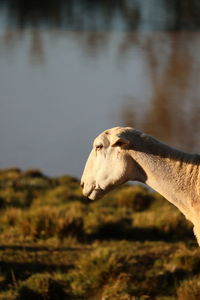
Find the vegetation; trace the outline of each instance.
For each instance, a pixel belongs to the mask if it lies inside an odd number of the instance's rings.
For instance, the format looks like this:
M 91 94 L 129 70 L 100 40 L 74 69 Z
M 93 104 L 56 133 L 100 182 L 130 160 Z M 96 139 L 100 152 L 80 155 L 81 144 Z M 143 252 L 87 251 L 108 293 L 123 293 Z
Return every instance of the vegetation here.
M 36 169 L 22 172 L 17 168 L 0 171 L 0 300 L 40 299 L 45 300 L 69 299 L 108 300 L 142 300 L 146 299 L 157 300 L 196 300 L 200 299 L 200 252 L 192 232 L 192 226 L 175 207 L 163 199 L 160 195 L 141 186 L 126 185 L 111 193 L 99 201 L 89 201 L 83 198 L 78 180 L 69 176 L 65 176 L 57 178 L 49 178 Z

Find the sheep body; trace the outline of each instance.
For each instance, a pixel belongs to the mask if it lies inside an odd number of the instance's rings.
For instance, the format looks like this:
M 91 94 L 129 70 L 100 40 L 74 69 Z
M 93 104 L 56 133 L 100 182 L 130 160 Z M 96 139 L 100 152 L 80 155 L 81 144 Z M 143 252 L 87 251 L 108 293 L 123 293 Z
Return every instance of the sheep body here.
M 83 173 L 82 180 L 83 194 L 93 200 L 98 199 L 114 188 L 130 180 L 137 180 L 146 184 L 158 192 L 177 207 L 194 225 L 194 233 L 200 246 L 200 155 L 187 153 L 176 149 L 169 146 L 148 135 L 141 132 L 130 127 L 116 127 L 105 131 L 98 136 L 94 141 L 93 148 L 90 154 Z

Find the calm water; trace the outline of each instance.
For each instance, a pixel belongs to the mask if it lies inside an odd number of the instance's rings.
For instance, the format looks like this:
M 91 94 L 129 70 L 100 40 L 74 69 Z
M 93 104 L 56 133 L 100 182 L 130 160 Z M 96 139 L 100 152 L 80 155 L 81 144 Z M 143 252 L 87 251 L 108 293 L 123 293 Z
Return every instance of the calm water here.
M 198 1 L 166 1 L 162 0 L 134 1 L 44 1 L 4 1 L 0 0 L 0 152 L 0 168 L 17 166 L 23 169 L 35 167 L 41 168 L 47 175 L 59 175 L 65 173 L 80 176 L 93 139 L 98 134 L 105 129 L 119 125 L 130 125 L 145 131 L 172 145 L 188 151 L 200 152 L 200 6 Z

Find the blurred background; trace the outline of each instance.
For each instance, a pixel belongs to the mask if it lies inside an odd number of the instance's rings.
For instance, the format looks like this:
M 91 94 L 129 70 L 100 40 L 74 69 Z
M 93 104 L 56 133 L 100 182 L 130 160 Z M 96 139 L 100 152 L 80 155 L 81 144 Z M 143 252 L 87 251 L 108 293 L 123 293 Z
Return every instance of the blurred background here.
M 29 0 L 0 0 L 0 168 L 15 166 L 25 169 L 35 167 L 42 169 L 48 175 L 55 176 L 66 173 L 80 177 L 94 137 L 104 130 L 114 126 L 132 126 L 151 134 L 175 147 L 194 152 L 200 152 L 200 5 L 200 1 L 196 0 L 72 0 Z

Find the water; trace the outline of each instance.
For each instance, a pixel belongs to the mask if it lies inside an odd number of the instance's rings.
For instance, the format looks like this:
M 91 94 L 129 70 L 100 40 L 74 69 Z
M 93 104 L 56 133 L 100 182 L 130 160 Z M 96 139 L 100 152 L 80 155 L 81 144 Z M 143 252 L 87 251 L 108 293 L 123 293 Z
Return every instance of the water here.
M 47 175 L 59 175 L 65 173 L 80 176 L 94 137 L 105 129 L 120 125 L 130 125 L 149 133 L 174 146 L 191 152 L 200 152 L 200 55 L 200 22 L 198 1 L 166 1 L 162 0 L 136 1 L 52 1 L 11 1 L 0 0 L 0 159 L 0 168 L 17 166 L 23 169 L 35 167 L 41 168 Z

